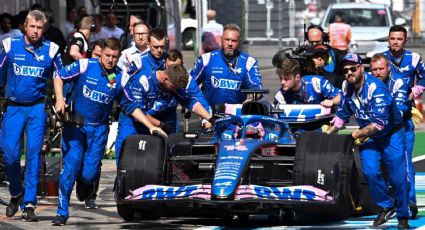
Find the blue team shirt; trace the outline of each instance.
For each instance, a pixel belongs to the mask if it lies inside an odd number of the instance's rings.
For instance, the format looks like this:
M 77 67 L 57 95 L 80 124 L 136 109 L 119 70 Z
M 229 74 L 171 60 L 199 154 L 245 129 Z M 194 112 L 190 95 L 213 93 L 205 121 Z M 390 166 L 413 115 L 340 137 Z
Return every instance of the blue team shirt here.
M 354 87 L 345 82 L 343 88 L 343 99 L 339 105 L 336 115 L 347 123 L 353 113 L 360 128 L 363 128 L 370 124 L 374 124 L 381 130 L 371 138 L 383 136 L 388 134 L 396 127 L 401 124 L 402 120 L 401 113 L 396 104 L 395 100 L 391 95 L 386 85 L 379 79 L 368 73 L 365 73 L 364 79 L 364 83 L 357 93 L 355 92 Z
M 199 103 L 207 110 L 209 110 L 209 106 L 204 96 L 200 90 L 196 82 L 190 77 L 186 88 L 177 90 L 177 92 L 168 92 L 161 87 L 156 77 L 156 70 L 150 71 L 143 69 L 141 69 L 137 74 L 130 77 L 128 74 L 123 72 L 123 79 L 127 79 L 124 89 L 124 96 L 120 99 L 120 103 L 123 107 L 126 114 L 131 114 L 135 109 L 140 108 L 145 114 L 154 115 L 169 112 L 175 112 L 178 103 L 179 103 L 191 110 Z
M 419 54 L 409 51 L 405 50 L 400 58 L 397 59 L 391 56 L 389 49 L 383 53 L 388 59 L 394 68 L 400 72 L 410 77 L 409 88 L 413 87 L 416 79 L 416 84 L 425 87 L 425 65 Z
M 149 72 L 159 68 L 164 68 L 165 66 L 165 54 L 159 59 L 154 58 L 150 50 L 149 52 L 143 53 L 140 55 L 133 55 L 132 58 L 132 62 L 129 69 L 124 69 L 123 71 L 127 72 L 130 77 L 137 74 L 139 71 L 144 70 L 145 72 Z
M 24 36 L 25 35 L 4 39 L 3 42 L 4 49 L 0 54 L 0 82 L 2 87 L 6 81 L 5 97 L 9 100 L 19 103 L 33 103 L 45 97 L 45 90 L 48 78 L 52 78 L 54 71 L 62 68 L 62 63 L 58 45 L 49 41 L 41 39 L 35 46 L 26 43 Z
M 289 91 L 285 91 L 281 88 L 276 94 L 274 103 L 275 105 L 282 104 L 320 104 L 324 100 L 333 98 L 339 94 L 341 90 L 335 87 L 327 80 L 323 76 L 315 75 L 308 75 L 301 77 L 301 88 L 299 92 Z
M 100 59 L 96 58 L 91 58 L 89 59 L 81 59 L 73 63 L 58 71 L 55 77 L 59 77 L 65 80 L 70 79 L 74 79 L 74 84 L 71 99 L 75 104 L 76 113 L 84 117 L 84 123 L 94 125 L 107 123 L 115 100 L 122 92 L 120 74 L 117 75 L 116 79 L 116 83 L 111 84 L 103 70 L 100 63 Z
M 262 82 L 260 73 L 259 73 L 257 61 L 252 57 L 245 53 L 241 52 L 231 60 L 227 60 L 224 56 L 221 50 L 216 50 L 209 53 L 206 53 L 199 57 L 195 64 L 194 68 L 190 71 L 190 75 L 200 84 L 202 83 L 204 90 L 204 94 L 208 102 L 212 106 L 225 103 L 234 104 L 239 104 L 246 100 L 246 94 L 240 93 L 240 89 L 262 89 Z
M 401 113 L 403 118 L 407 119 L 411 117 L 412 102 L 409 99 L 409 95 L 411 91 L 409 87 L 411 84 L 412 86 L 410 77 L 406 74 L 401 73 L 395 68 L 392 65 L 389 77 L 386 79 L 385 83 L 391 95 L 394 99 Z

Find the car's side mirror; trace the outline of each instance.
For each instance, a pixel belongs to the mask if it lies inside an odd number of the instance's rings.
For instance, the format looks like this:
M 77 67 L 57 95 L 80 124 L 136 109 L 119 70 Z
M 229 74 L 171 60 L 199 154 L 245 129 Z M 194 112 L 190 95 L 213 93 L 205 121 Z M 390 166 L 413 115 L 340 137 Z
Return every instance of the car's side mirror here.
M 404 18 L 400 18 L 400 17 L 395 20 L 395 25 L 405 25 L 406 24 L 406 20 Z

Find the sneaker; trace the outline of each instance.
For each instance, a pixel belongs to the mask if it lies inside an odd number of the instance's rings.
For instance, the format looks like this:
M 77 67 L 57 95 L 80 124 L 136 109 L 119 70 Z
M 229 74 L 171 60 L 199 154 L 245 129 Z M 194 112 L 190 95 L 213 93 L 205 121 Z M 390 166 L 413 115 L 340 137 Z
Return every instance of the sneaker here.
M 416 219 L 418 213 L 418 209 L 416 204 L 410 204 L 409 206 L 411 217 L 410 215 L 410 219 Z
M 52 222 L 53 225 L 56 226 L 62 226 L 66 224 L 68 218 L 60 215 L 57 215 L 53 221 Z
M 98 208 L 96 204 L 96 200 L 94 199 L 89 198 L 91 199 L 86 199 L 85 202 L 85 207 L 88 209 L 96 209 Z
M 394 208 L 385 208 L 381 210 L 381 211 L 375 219 L 373 223 L 373 227 L 377 227 L 385 223 L 389 220 L 393 218 L 395 215 L 396 214 Z
M 397 228 L 400 229 L 409 229 L 410 227 L 410 225 L 408 223 L 408 219 L 406 218 L 399 218 L 398 220 L 398 224 Z
M 18 210 L 21 203 L 22 203 L 23 199 L 23 191 L 21 194 L 16 197 L 12 197 L 9 203 L 6 208 L 6 216 L 9 217 L 9 218 L 14 216 Z
M 22 219 L 25 221 L 36 222 L 38 221 L 38 217 L 36 216 L 34 210 L 35 212 L 35 208 L 33 207 L 25 207 L 22 213 Z

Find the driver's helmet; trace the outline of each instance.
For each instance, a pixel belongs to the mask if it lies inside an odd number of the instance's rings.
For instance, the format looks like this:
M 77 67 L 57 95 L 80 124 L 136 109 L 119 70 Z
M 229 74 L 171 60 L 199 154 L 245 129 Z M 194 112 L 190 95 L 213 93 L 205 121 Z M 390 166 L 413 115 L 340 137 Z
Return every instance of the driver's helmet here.
M 264 137 L 265 133 L 263 126 L 262 126 L 261 122 L 257 122 L 250 124 L 246 125 L 246 131 L 245 129 L 246 138 L 260 139 Z

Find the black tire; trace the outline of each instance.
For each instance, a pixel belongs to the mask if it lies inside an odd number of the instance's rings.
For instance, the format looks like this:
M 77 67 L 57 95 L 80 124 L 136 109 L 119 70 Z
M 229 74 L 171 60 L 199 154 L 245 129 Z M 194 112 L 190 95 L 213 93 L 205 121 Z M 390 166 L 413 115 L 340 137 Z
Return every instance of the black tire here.
M 182 48 L 185 50 L 193 50 L 195 45 L 196 28 L 187 28 L 182 34 Z
M 141 204 L 139 205 L 123 203 L 125 197 L 129 195 L 131 190 L 134 190 L 148 184 L 162 185 L 166 182 L 167 172 L 166 163 L 168 155 L 168 142 L 162 137 L 150 135 L 135 135 L 127 138 L 123 144 L 118 166 L 115 193 L 115 197 L 118 203 L 118 213 L 125 221 L 130 220 L 135 218 L 135 213 L 140 214 L 138 218 L 141 219 L 159 219 L 162 214 L 162 206 L 158 205 L 149 205 Z M 130 215 L 128 210 L 122 210 L 126 208 L 132 211 Z
M 302 204 L 294 206 L 294 210 L 297 215 L 304 216 L 319 216 L 323 220 L 340 220 L 348 218 L 353 212 L 350 195 L 351 179 L 352 171 L 354 162 L 353 157 L 353 144 L 350 135 L 330 135 L 318 132 L 305 132 L 300 134 L 299 138 L 297 142 L 294 165 L 294 181 L 295 185 L 310 185 L 329 192 L 334 198 L 336 202 L 332 204 L 318 203 L 313 204 L 306 202 L 308 204 Z
M 126 204 L 117 204 L 117 211 L 119 215 L 120 216 L 127 222 L 131 221 L 135 218 L 134 214 L 134 210 L 132 205 Z

